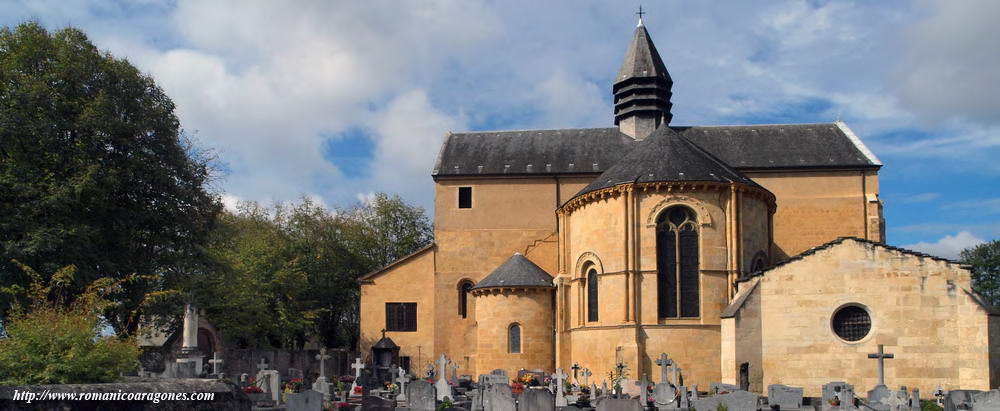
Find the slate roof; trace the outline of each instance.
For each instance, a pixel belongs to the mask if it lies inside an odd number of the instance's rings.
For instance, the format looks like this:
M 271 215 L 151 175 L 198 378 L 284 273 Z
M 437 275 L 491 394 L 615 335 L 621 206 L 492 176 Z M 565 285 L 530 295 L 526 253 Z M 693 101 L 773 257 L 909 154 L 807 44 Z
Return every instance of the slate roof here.
M 377 349 L 399 349 L 400 347 L 396 344 L 389 337 L 383 336 L 377 343 L 372 346 L 372 348 Z
M 759 187 L 755 182 L 727 165 L 670 128 L 662 126 L 645 139 L 637 143 L 622 159 L 599 176 L 577 194 L 579 195 L 625 183 L 666 182 L 679 181 L 736 182 Z
M 575 129 L 492 131 L 450 133 L 443 143 L 432 174 L 434 177 L 451 176 L 540 175 L 567 174 L 600 174 L 610 168 L 640 143 L 615 128 L 593 128 L 589 129 Z M 674 131 L 737 170 L 783 169 L 792 168 L 877 168 L 882 164 L 842 122 L 811 124 L 669 127 Z
M 652 41 L 644 25 L 638 25 L 634 34 L 633 39 L 628 48 L 622 65 L 615 81 L 620 82 L 627 79 L 637 77 L 660 77 L 668 81 L 671 81 L 669 74 Z
M 472 289 L 479 289 L 499 287 L 531 287 L 554 288 L 554 284 L 550 275 L 528 259 L 519 253 L 515 253 L 512 257 L 502 264 L 489 275 L 477 283 Z

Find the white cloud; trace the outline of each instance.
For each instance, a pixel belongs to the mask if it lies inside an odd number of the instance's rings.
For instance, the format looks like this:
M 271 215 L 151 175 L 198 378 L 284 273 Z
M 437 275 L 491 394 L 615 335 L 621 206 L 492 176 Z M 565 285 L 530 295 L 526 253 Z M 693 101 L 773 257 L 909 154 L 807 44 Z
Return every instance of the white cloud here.
M 996 104 L 996 97 L 1000 92 L 1000 53 L 996 53 L 996 39 L 1000 37 L 1000 25 L 995 24 L 1000 17 L 1000 2 L 991 0 L 937 1 L 926 0 L 921 2 L 927 16 L 912 27 L 905 35 L 906 52 L 900 69 L 900 94 L 905 105 L 920 115 L 918 118 L 936 121 L 953 116 L 963 117 L 987 124 L 1000 124 L 1000 105 Z
M 986 242 L 983 238 L 978 237 L 967 231 L 962 231 L 952 235 L 947 235 L 934 242 L 920 242 L 902 246 L 904 248 L 922 252 L 932 255 L 955 260 L 958 258 L 961 251 L 968 248 Z
M 912 204 L 929 202 L 934 200 L 940 198 L 940 194 L 935 192 L 929 192 L 927 193 L 923 193 L 908 195 L 903 195 L 896 198 L 896 201 L 902 204 Z
M 241 201 L 245 201 L 239 197 L 229 194 L 223 194 L 221 197 L 221 201 L 225 209 L 230 212 L 234 213 L 238 211 L 238 207 Z

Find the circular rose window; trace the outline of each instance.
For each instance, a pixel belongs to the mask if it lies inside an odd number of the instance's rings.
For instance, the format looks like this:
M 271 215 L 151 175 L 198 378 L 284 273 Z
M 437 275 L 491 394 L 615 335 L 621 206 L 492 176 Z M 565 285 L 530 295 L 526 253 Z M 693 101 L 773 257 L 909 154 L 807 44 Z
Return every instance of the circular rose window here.
M 846 341 L 852 342 L 859 341 L 869 334 L 871 327 L 871 317 L 867 310 L 857 305 L 849 305 L 841 308 L 835 312 L 832 321 L 832 327 L 837 336 Z

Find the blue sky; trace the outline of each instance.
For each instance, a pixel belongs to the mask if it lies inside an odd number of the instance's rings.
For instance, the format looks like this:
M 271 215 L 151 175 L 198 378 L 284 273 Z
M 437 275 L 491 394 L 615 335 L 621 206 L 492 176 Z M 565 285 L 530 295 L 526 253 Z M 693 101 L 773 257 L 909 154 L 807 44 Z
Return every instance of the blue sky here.
M 33 1 L 0 1 L 0 23 L 8 26 L 32 18 L 53 29 L 71 25 L 85 30 L 98 47 L 127 58 L 154 77 L 177 104 L 182 125 L 203 147 L 216 151 L 228 174 L 216 187 L 230 205 L 237 200 L 291 201 L 305 195 L 331 206 L 351 203 L 374 191 L 387 191 L 429 208 L 434 200 L 430 170 L 443 135 L 450 130 L 598 127 L 612 125 L 610 85 L 635 27 L 635 1 L 314 1 Z M 675 82 L 673 125 L 702 125 L 845 121 L 886 164 L 880 173 L 889 243 L 954 258 L 960 248 L 1000 237 L 1000 69 L 1000 53 L 993 39 L 1000 38 L 1000 1 L 701 1 L 662 0 L 644 2 L 647 26 Z

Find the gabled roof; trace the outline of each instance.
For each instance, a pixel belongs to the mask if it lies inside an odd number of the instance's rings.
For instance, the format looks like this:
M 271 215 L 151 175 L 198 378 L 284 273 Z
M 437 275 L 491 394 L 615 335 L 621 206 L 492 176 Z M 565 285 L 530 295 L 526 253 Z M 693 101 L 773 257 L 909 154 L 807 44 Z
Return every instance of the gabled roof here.
M 607 170 L 640 143 L 620 132 L 618 128 L 596 128 L 592 129 L 573 129 L 494 131 L 451 133 L 445 139 L 432 173 L 433 177 L 452 176 L 543 175 L 588 174 L 597 175 Z M 674 131 L 736 170 L 797 169 L 802 168 L 876 168 L 882 165 L 845 124 L 838 122 L 810 124 L 669 127 Z
M 550 275 L 528 259 L 519 253 L 515 253 L 511 258 L 501 265 L 485 278 L 477 283 L 472 289 L 478 289 L 502 287 L 527 287 L 554 288 L 554 284 Z
M 640 24 L 636 29 L 619 72 L 614 81 L 619 82 L 630 78 L 645 77 L 659 77 L 671 82 L 669 74 L 653 43 L 645 26 Z
M 720 315 L 720 318 L 734 318 L 736 315 L 743 306 L 751 294 L 755 291 L 759 284 L 759 280 L 757 281 L 753 281 L 748 287 L 744 287 L 733 301 L 724 309 Z
M 395 266 L 432 249 L 436 246 L 436 243 L 432 242 L 423 247 L 384 266 L 358 278 L 359 282 L 369 281 L 373 277 L 386 271 Z
M 735 182 L 760 187 L 755 182 L 727 165 L 670 128 L 661 126 L 648 137 L 635 145 L 630 152 L 579 192 L 577 196 L 590 192 L 627 183 L 696 181 L 719 182 Z
M 818 246 L 809 249 L 801 253 L 763 269 L 755 272 L 749 273 L 745 276 L 738 279 L 737 282 L 744 282 L 763 275 L 775 269 L 811 256 L 821 251 L 832 248 L 847 241 L 852 241 L 875 246 L 913 256 L 927 258 L 937 261 L 958 265 L 964 267 L 968 267 L 964 263 L 908 249 L 887 245 L 882 243 L 856 237 L 840 237 L 834 240 Z

